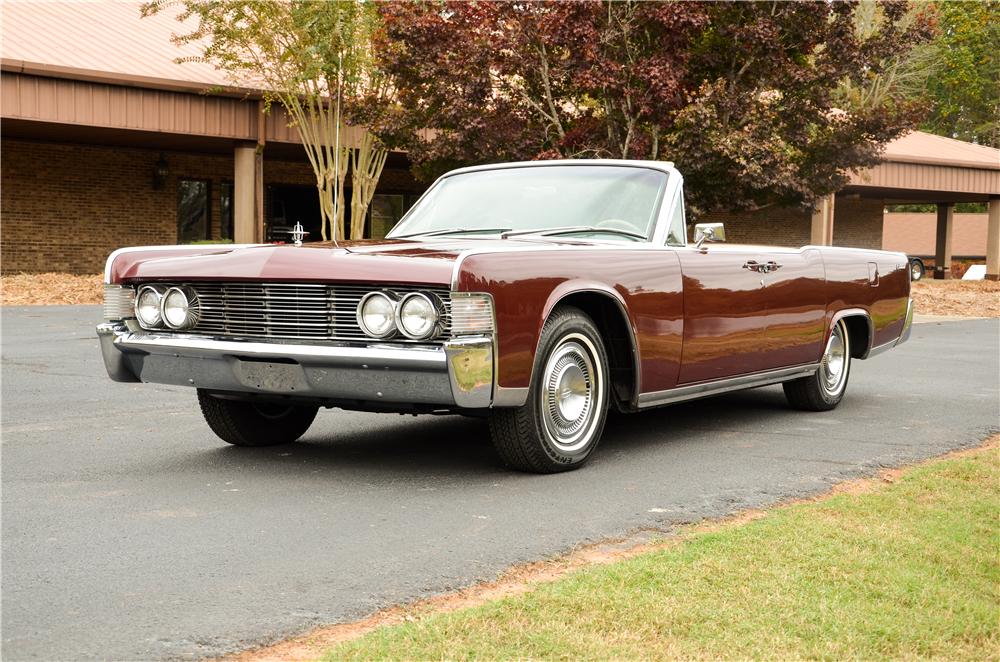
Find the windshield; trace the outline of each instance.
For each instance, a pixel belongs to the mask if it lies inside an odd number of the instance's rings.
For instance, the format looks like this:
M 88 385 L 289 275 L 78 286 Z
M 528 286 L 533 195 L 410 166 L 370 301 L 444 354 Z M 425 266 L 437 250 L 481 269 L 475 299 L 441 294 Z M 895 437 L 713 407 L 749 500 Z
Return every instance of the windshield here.
M 640 241 L 651 236 L 655 218 L 667 181 L 666 173 L 647 168 L 614 166 L 567 166 L 510 168 L 469 172 L 446 177 L 431 189 L 388 236 L 396 238 L 429 234 L 441 236 L 455 234 L 470 237 L 508 233 L 514 235 L 534 230 L 541 231 L 564 229 L 558 236 L 590 236 L 613 240 Z

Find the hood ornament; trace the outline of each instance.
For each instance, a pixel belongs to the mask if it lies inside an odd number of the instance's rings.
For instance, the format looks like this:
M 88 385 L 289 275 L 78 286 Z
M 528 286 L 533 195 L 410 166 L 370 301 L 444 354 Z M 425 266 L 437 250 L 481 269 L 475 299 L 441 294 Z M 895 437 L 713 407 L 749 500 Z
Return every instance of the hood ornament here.
M 293 228 L 290 234 L 292 239 L 295 246 L 298 247 L 302 246 L 303 241 L 304 237 L 308 234 L 304 229 L 300 222 L 297 222 Z

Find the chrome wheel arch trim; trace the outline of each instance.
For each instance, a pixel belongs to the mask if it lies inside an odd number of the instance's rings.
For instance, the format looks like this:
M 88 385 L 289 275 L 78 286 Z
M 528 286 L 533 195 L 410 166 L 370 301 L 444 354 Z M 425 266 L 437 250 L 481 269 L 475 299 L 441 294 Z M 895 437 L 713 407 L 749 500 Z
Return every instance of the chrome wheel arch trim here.
M 868 311 L 862 308 L 847 308 L 834 313 L 830 323 L 824 334 L 823 343 L 824 352 L 831 335 L 839 322 L 845 318 L 854 317 L 863 317 L 867 323 L 868 329 L 868 343 L 866 349 L 856 358 L 863 359 L 869 358 L 872 354 L 873 345 L 875 336 L 875 329 L 874 324 Z M 822 361 L 822 354 L 819 360 Z
M 628 333 L 634 377 L 634 381 L 630 403 L 633 407 L 637 405 L 641 384 L 641 359 L 638 348 L 635 329 L 624 302 L 618 293 L 613 290 L 590 287 L 581 287 L 560 293 L 558 297 L 553 296 L 549 298 L 543 311 L 542 323 L 539 328 L 542 328 L 552 314 L 567 298 L 579 294 L 596 294 L 615 302 Z M 537 357 L 541 343 L 541 334 L 539 333 L 534 352 L 532 357 Z M 534 367 L 530 379 L 534 377 Z M 605 344 L 605 352 L 609 348 Z
M 619 312 L 627 329 L 635 378 L 632 390 L 632 397 L 630 404 L 634 407 L 638 406 L 639 390 L 641 386 L 641 362 L 633 323 L 627 313 L 624 301 L 611 290 L 590 287 L 569 290 L 556 297 L 550 297 L 543 312 L 540 328 L 544 325 L 558 305 L 570 296 L 587 293 L 601 295 L 617 304 Z M 522 407 L 527 401 L 530 387 L 504 387 L 499 384 L 499 366 L 497 364 L 494 371 L 494 386 L 493 407 Z M 490 295 L 493 303 L 494 361 L 499 362 L 498 333 L 495 303 Z M 537 359 L 541 341 L 540 333 L 533 352 L 533 363 L 529 381 L 535 377 L 534 359 Z M 452 295 L 463 294 L 453 290 Z

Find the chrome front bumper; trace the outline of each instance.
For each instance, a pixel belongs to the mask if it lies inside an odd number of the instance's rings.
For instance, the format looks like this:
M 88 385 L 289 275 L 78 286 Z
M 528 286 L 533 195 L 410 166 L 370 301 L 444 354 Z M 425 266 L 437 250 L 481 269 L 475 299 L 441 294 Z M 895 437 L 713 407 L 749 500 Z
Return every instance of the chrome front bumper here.
M 440 346 L 427 347 L 374 344 L 365 345 L 337 344 L 314 345 L 243 341 L 149 333 L 135 333 L 122 323 L 105 323 L 96 327 L 106 368 L 112 380 L 124 382 L 145 382 L 189 386 L 213 390 L 321 399 L 336 402 L 384 403 L 388 405 L 422 405 L 480 409 L 492 405 L 494 365 L 492 338 L 480 336 L 447 341 Z

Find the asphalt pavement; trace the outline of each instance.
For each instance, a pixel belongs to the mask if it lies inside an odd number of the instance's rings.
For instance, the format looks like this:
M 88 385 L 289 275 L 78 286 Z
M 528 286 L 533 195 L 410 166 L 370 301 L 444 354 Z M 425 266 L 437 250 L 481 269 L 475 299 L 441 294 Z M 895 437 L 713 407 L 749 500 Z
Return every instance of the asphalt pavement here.
M 976 444 L 1000 426 L 1000 322 L 992 320 L 916 325 L 910 342 L 870 361 L 854 363 L 846 399 L 833 413 L 802 413 L 787 408 L 780 387 L 769 387 L 609 420 L 602 443 L 591 463 L 581 471 L 551 476 L 522 475 L 503 470 L 492 451 L 484 421 L 459 417 L 411 417 L 324 411 L 300 443 L 268 449 L 239 449 L 215 439 L 200 416 L 192 389 L 111 382 L 106 378 L 93 328 L 101 309 L 89 306 L 2 309 L 2 659 L 6 660 L 148 659 L 197 658 L 228 652 L 494 577 L 510 565 L 558 554 L 585 542 L 761 506 L 825 491 L 836 482 Z

